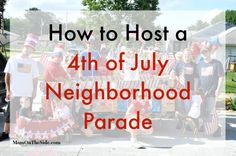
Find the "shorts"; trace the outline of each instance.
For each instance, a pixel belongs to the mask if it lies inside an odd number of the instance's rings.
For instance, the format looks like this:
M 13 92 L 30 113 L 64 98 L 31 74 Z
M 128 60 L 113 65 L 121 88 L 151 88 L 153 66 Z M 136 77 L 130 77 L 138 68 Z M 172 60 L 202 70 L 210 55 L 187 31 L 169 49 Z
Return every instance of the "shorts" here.
M 16 120 L 17 114 L 19 111 L 21 107 L 20 102 L 20 98 L 22 97 L 12 97 L 8 105 L 7 109 L 5 122 L 8 123 L 16 123 Z M 31 97 L 30 100 L 30 104 L 31 102 L 30 111 L 32 106 L 32 101 L 33 101 Z

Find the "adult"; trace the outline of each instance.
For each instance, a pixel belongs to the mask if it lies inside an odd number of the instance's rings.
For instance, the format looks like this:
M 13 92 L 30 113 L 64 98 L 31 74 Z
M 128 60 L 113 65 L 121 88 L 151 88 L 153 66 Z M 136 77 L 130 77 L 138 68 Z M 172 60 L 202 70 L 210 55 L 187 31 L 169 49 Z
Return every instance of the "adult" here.
M 191 92 L 194 90 L 195 86 L 195 80 L 197 76 L 196 73 L 196 65 L 193 61 L 192 53 L 189 49 L 185 49 L 182 56 L 183 57 L 183 61 L 177 65 L 175 67 L 173 71 L 174 75 L 178 77 L 177 78 L 180 84 L 181 84 L 184 86 L 186 86 L 188 81 L 190 84 L 190 88 Z M 189 111 L 191 107 L 191 99 L 189 100 L 185 100 L 177 99 L 176 102 L 176 108 L 177 112 L 184 116 L 187 116 Z M 180 119 L 177 124 L 177 129 L 181 128 L 183 123 L 182 122 Z
M 106 47 L 103 47 L 101 48 L 99 53 L 100 57 L 98 60 L 98 75 L 101 76 L 111 76 L 111 71 L 106 68 L 106 62 L 108 61 L 108 57 L 109 51 Z
M 35 48 L 38 42 L 38 37 L 31 33 L 29 34 L 28 34 L 26 39 L 21 53 L 10 58 L 8 61 L 4 71 L 5 73 L 6 95 L 6 100 L 10 100 L 10 106 L 8 106 L 7 112 L 7 116 L 4 124 L 4 128 L 2 133 L 0 136 L 0 141 L 2 141 L 9 138 L 10 127 L 10 123 L 12 123 L 11 132 L 13 134 L 12 129 L 13 131 L 15 120 L 16 122 L 16 113 L 19 111 L 20 107 L 20 98 L 23 97 L 29 97 L 30 99 L 30 105 L 32 105 L 32 102 L 36 95 L 37 90 L 38 76 L 39 76 L 38 65 L 36 61 L 32 58 L 29 56 L 35 52 Z M 11 110 L 11 115 L 10 114 L 10 108 Z
M 85 78 L 83 77 L 97 76 L 98 74 L 98 73 L 95 67 L 97 66 L 98 68 L 98 61 L 100 58 L 100 56 L 97 50 L 96 49 L 95 38 L 92 36 L 86 43 L 86 48 L 88 48 L 84 51 L 80 53 L 79 58 L 81 61 L 83 57 L 84 57 L 86 61 L 85 65 L 85 69 L 84 70 L 80 69 L 80 73 L 79 76 Z M 88 61 L 89 57 L 89 52 L 91 55 L 91 59 L 96 61 L 93 62 L 97 62 L 97 65 L 93 63 L 92 62 L 91 69 L 89 69 L 89 65 Z
M 212 59 L 211 55 L 211 51 L 207 48 L 203 48 L 201 51 L 201 54 L 203 58 L 203 60 L 199 62 L 197 66 L 198 80 L 198 87 L 202 89 L 204 93 L 204 101 L 202 105 L 202 115 L 204 124 L 204 128 L 206 135 L 212 135 L 216 137 L 221 136 L 221 127 L 218 122 L 218 118 L 216 112 L 216 98 L 219 94 L 224 75 L 224 71 L 223 66 L 221 62 L 215 59 Z

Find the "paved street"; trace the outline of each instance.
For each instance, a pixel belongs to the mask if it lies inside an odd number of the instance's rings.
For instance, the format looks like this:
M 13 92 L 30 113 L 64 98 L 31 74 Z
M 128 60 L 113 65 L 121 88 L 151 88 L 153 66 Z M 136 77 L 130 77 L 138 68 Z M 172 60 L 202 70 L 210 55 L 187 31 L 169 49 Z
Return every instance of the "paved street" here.
M 181 155 L 199 155 L 203 156 L 208 155 L 225 155 L 229 156 L 232 155 L 236 155 L 236 113 L 228 113 L 222 112 L 219 117 L 223 120 L 225 116 L 222 114 L 226 114 L 226 121 L 225 125 L 226 131 L 225 137 L 219 138 L 208 138 L 210 139 L 203 138 L 200 133 L 198 138 L 187 137 L 188 133 L 184 135 L 180 132 L 176 136 L 171 135 L 171 128 L 174 128 L 175 123 L 176 122 L 172 120 L 168 121 L 158 121 L 159 127 L 155 134 L 152 136 L 141 136 L 140 141 L 147 149 L 136 149 L 132 147 L 129 141 L 129 136 L 126 132 L 118 133 L 113 133 L 109 136 L 105 136 L 101 134 L 97 134 L 91 138 L 84 137 L 79 134 L 73 136 L 71 143 L 62 143 L 62 145 L 30 146 L 23 146 L 17 145 L 10 148 L 10 144 L 8 140 L 0 143 L 0 156 L 11 155 L 30 155 L 30 156 L 46 154 L 51 156 L 54 155 L 66 155 L 70 156 L 85 155 L 107 156 L 114 155 L 155 155 Z M 163 126 L 168 128 L 162 129 Z

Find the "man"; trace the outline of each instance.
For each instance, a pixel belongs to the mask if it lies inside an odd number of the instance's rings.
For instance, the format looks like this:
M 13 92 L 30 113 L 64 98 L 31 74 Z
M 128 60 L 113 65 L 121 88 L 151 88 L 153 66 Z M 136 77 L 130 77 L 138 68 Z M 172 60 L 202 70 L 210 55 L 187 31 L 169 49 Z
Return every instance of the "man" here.
M 108 57 L 107 59 L 109 53 L 108 49 L 106 47 L 102 47 L 99 52 L 100 59 L 99 57 L 98 62 L 98 76 L 111 76 L 111 71 L 109 71 L 106 67 L 106 62 L 108 61 Z
M 95 38 L 92 36 L 86 43 L 86 45 L 87 49 L 79 54 L 79 58 L 81 61 L 83 57 L 84 57 L 86 61 L 85 65 L 85 69 L 83 71 L 81 68 L 79 76 L 80 77 L 84 78 L 89 77 L 98 76 L 98 73 L 96 69 L 96 65 L 98 68 L 98 64 L 95 64 L 95 62 L 98 63 L 98 61 L 100 58 L 100 56 L 97 50 L 95 50 L 96 46 L 95 48 L 96 43 Z M 88 64 L 89 56 L 89 52 L 91 55 L 91 59 L 94 60 L 92 64 L 91 70 L 90 68 L 89 70 L 89 62 Z M 81 64 L 80 66 L 82 66 Z
M 7 115 L 4 125 L 4 128 L 2 133 L 0 136 L 0 141 L 2 141 L 9 138 L 10 126 L 10 122 L 12 123 L 11 128 L 12 129 L 14 128 L 14 124 L 16 119 L 16 113 L 19 111 L 20 107 L 20 98 L 23 97 L 29 97 L 32 105 L 32 101 L 34 97 L 35 99 L 37 88 L 37 82 L 38 82 L 37 78 L 39 75 L 38 67 L 37 62 L 33 60 L 30 56 L 30 55 L 34 53 L 35 49 L 36 46 L 38 42 L 38 37 L 33 34 L 29 33 L 31 34 L 28 34 L 23 47 L 22 52 L 18 55 L 11 57 L 8 61 L 4 71 L 5 72 L 6 94 L 6 100 L 9 101 L 10 99 L 10 106 L 8 106 Z M 11 122 L 10 119 L 10 108 L 11 110 Z
M 221 128 L 218 123 L 218 118 L 216 112 L 216 98 L 219 94 L 224 75 L 224 71 L 222 63 L 219 61 L 211 58 L 211 51 L 207 48 L 202 48 L 201 53 L 203 60 L 199 62 L 197 66 L 198 80 L 198 87 L 202 89 L 204 93 L 205 98 L 204 98 L 202 106 L 202 115 L 204 123 L 204 129 L 207 136 L 212 135 L 216 137 L 221 136 Z

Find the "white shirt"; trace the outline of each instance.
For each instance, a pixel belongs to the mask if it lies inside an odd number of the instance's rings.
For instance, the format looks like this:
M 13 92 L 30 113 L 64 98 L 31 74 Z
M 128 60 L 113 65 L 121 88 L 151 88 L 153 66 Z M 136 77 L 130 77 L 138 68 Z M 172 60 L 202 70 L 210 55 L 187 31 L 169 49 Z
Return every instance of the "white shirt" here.
M 70 110 L 67 106 L 63 105 L 65 106 L 61 106 L 63 107 L 61 108 L 56 107 L 53 115 L 54 117 L 54 118 L 58 119 L 62 118 L 63 119 L 69 119 L 71 116 Z M 61 102 L 60 104 L 62 104 Z
M 132 81 L 139 80 L 139 73 L 138 69 L 133 71 L 131 69 L 133 66 L 134 68 L 135 62 L 134 58 L 126 58 L 126 62 L 124 64 L 124 81 Z
M 202 99 L 200 95 L 192 95 L 192 105 L 190 110 L 188 114 L 188 116 L 189 116 L 196 119 L 197 118 L 200 116 L 201 111 L 201 107 Z
M 4 71 L 5 73 L 9 73 L 11 75 L 10 78 L 10 86 L 11 96 L 23 96 L 32 97 L 33 89 L 33 79 L 38 77 L 39 75 L 38 66 L 36 61 L 35 61 L 31 58 L 22 58 L 21 55 L 17 55 L 10 58 L 7 63 Z

